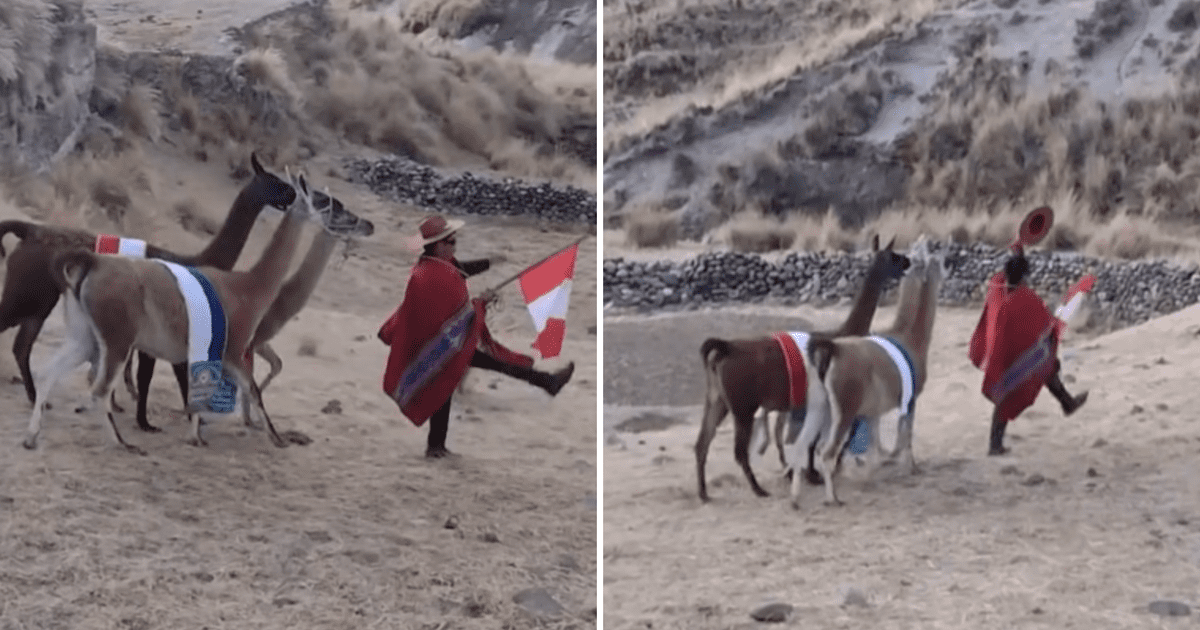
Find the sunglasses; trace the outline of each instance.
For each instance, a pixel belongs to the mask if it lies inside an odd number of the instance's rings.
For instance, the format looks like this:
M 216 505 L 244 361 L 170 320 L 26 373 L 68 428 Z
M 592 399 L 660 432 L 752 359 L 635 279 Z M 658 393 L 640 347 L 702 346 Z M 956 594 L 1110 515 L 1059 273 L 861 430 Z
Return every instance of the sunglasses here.
M 447 238 L 440 241 L 449 245 L 456 245 L 456 239 L 454 238 Z

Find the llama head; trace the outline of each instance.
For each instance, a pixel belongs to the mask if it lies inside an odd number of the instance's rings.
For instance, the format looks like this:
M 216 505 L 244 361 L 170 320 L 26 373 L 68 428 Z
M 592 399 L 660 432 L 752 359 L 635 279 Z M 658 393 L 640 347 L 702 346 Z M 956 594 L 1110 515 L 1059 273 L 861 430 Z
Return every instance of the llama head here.
M 346 237 L 367 237 L 372 235 L 374 231 L 374 226 L 372 222 L 358 216 L 345 208 L 344 204 L 338 199 L 329 194 L 327 186 L 324 191 L 313 190 L 313 200 L 326 230 L 335 235 Z
M 293 177 L 288 169 L 284 169 L 297 192 L 299 211 L 304 212 L 305 218 L 320 224 L 328 233 L 343 237 L 363 237 L 372 235 L 374 231 L 373 223 L 347 210 L 342 202 L 328 193 L 328 187 L 324 192 L 309 188 L 308 182 L 303 173 Z
M 275 208 L 281 211 L 286 211 L 296 199 L 296 193 L 295 188 L 277 176 L 265 170 L 258 161 L 256 154 L 252 152 L 250 158 L 254 176 L 251 182 L 245 189 L 261 198 L 264 204 Z

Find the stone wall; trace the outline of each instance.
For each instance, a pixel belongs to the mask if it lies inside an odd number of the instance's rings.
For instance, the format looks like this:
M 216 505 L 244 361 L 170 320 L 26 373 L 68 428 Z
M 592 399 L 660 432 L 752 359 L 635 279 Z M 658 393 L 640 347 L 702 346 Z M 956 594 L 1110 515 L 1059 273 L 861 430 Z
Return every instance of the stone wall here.
M 630 308 L 643 311 L 699 308 L 707 306 L 774 301 L 786 304 L 835 302 L 855 296 L 870 262 L 869 254 L 793 252 L 774 263 L 756 255 L 714 251 L 682 262 L 606 259 L 603 263 L 603 297 L 606 308 Z M 1050 303 L 1088 272 L 1098 277 L 1095 289 L 1087 301 L 1090 313 L 1087 323 L 1081 318 L 1075 325 L 1089 324 L 1103 328 L 1118 328 L 1132 325 L 1194 305 L 1200 298 L 1200 270 L 1151 260 L 1110 261 L 1069 254 L 1036 251 L 1028 254 L 1032 268 L 1027 283 Z M 947 273 L 939 292 L 939 303 L 954 305 L 982 305 L 986 281 L 1001 268 L 1010 253 L 983 245 L 933 243 L 930 250 L 943 255 Z M 893 301 L 898 283 L 892 282 L 883 297 L 884 304 Z

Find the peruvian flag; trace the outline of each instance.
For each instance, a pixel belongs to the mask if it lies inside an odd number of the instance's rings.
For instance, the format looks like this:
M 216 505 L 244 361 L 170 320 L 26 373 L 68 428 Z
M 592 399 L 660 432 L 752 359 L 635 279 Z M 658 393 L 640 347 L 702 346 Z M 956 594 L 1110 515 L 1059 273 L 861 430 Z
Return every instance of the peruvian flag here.
M 527 269 L 519 275 L 519 285 L 539 335 L 531 346 L 539 351 L 543 359 L 559 356 L 565 333 L 565 324 L 579 243 L 577 242 Z

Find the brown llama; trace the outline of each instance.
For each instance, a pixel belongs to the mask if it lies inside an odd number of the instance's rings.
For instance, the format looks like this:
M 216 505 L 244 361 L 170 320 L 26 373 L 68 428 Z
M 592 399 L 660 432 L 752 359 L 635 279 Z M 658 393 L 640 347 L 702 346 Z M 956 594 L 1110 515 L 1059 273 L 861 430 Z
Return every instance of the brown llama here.
M 161 262 L 132 257 L 101 255 L 78 248 L 57 253 L 52 264 L 56 279 L 66 298 L 68 337 L 38 379 L 37 397 L 23 444 L 28 449 L 36 448 L 45 401 L 55 384 L 72 369 L 93 358 L 98 366 L 91 388 L 91 403 L 106 400 L 108 425 L 116 442 L 130 451 L 144 455 L 144 450 L 126 443 L 119 434 L 113 418 L 111 391 L 121 366 L 135 349 L 176 365 L 188 362 L 190 323 L 185 298 L 173 271 Z M 246 423 L 266 427 L 275 447 L 286 446 L 262 407 L 261 398 L 247 371 L 250 337 L 277 296 L 296 249 L 305 223 L 320 220 L 303 177 L 295 185 L 300 201 L 287 212 L 258 261 L 245 272 L 203 267 L 196 269 L 208 280 L 223 312 L 226 323 L 221 365 L 225 375 L 236 385 Z M 192 428 L 191 444 L 206 445 L 200 434 L 200 409 L 188 405 Z
M 936 313 L 937 297 L 944 272 L 941 260 L 924 254 L 901 283 L 898 309 L 892 326 L 878 335 L 813 340 L 808 347 L 809 357 L 826 389 L 829 405 L 830 428 L 821 447 L 817 462 L 825 480 L 826 504 L 839 505 L 834 484 L 839 468 L 837 456 L 849 437 L 855 418 L 866 417 L 874 425 L 883 414 L 900 407 L 901 417 L 893 457 L 901 454 L 910 474 L 918 472 L 912 453 L 912 435 L 915 403 L 927 379 L 927 361 Z M 791 489 L 793 507 L 798 507 L 799 482 L 794 478 Z
M 710 338 L 701 344 L 700 353 L 705 365 L 707 380 L 704 416 L 695 449 L 699 498 L 705 502 L 709 500 L 706 487 L 705 468 L 709 446 L 726 414 L 732 413 L 735 423 L 734 454 L 754 492 L 763 498 L 770 495 L 758 485 L 749 463 L 749 449 L 755 423 L 755 413 L 760 407 L 769 411 L 789 411 L 792 407 L 787 361 L 779 342 L 773 336 L 753 339 L 725 340 Z M 848 316 L 843 325 L 834 331 L 810 333 L 814 336 L 832 336 L 867 332 L 886 282 L 902 276 L 909 265 L 908 257 L 892 252 L 894 238 L 881 250 L 877 234 L 872 241 L 873 258 L 869 269 Z M 777 422 L 777 443 L 783 461 L 783 444 L 779 435 L 785 418 L 781 415 Z M 793 471 L 794 478 L 799 471 Z
M 269 343 L 291 319 L 303 309 L 319 281 L 338 242 L 338 238 L 331 229 L 317 231 L 305 257 L 296 271 L 281 287 L 278 295 L 260 323 L 250 343 L 250 348 L 268 362 L 271 370 L 258 386 L 261 393 L 282 369 L 282 360 Z M 350 231 L 356 235 L 370 236 L 374 229 L 369 221 L 355 217 L 343 209 L 340 201 L 330 196 L 326 190 L 324 195 L 314 190 L 314 198 L 317 203 L 331 210 L 333 216 L 352 216 L 355 224 L 337 231 Z
M 36 388 L 30 365 L 31 350 L 45 322 L 61 296 L 51 268 L 51 260 L 60 252 L 78 249 L 93 251 L 98 235 L 88 231 L 16 220 L 0 221 L 0 240 L 9 232 L 21 238 L 21 243 L 6 259 L 7 274 L 0 302 L 0 332 L 20 323 L 12 348 L 30 403 L 36 401 Z M 250 159 L 253 176 L 236 197 L 223 225 L 207 246 L 197 254 L 184 256 L 151 244 L 146 245 L 145 256 L 189 266 L 203 266 L 226 270 L 233 268 L 261 211 L 268 205 L 284 211 L 294 202 L 296 194 L 292 187 L 275 175 L 266 171 L 252 152 Z M 147 392 L 153 372 L 154 358 L 141 353 L 137 391 Z M 131 395 L 137 396 L 137 423 L 142 430 L 154 432 L 159 430 L 146 421 L 146 400 L 144 395 L 137 395 L 131 386 Z M 176 369 L 176 376 L 182 390 L 186 385 L 187 372 Z M 0 242 L 0 256 L 7 255 Z

